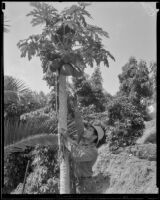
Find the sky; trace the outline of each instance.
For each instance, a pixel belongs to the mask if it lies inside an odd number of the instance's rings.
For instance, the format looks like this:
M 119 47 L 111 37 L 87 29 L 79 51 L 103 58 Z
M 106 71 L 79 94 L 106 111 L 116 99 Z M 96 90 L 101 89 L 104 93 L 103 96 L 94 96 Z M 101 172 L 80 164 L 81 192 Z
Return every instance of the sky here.
M 116 61 L 109 59 L 109 69 L 101 64 L 101 69 L 104 89 L 112 95 L 116 94 L 119 89 L 119 82 L 118 75 L 122 72 L 122 68 L 128 61 L 131 56 L 134 56 L 138 61 L 142 59 L 146 61 L 148 65 L 152 61 L 156 61 L 156 54 L 157 50 L 156 45 L 156 24 L 157 20 L 156 9 L 156 3 L 154 2 L 145 3 L 137 2 L 93 2 L 87 8 L 93 19 L 86 22 L 100 27 L 109 33 L 109 38 L 103 38 L 104 47 L 111 52 L 111 54 L 115 57 Z M 36 57 L 29 61 L 27 57 L 22 59 L 20 56 L 20 51 L 17 46 L 17 41 L 28 38 L 31 34 L 40 34 L 43 26 L 39 26 L 33 27 L 30 22 L 32 17 L 25 17 L 34 7 L 31 7 L 29 2 L 5 2 L 4 16 L 10 22 L 6 22 L 10 25 L 8 33 L 4 33 L 4 74 L 9 75 L 22 80 L 33 90 L 38 92 L 42 91 L 47 94 L 50 90 L 43 78 L 43 74 L 40 60 Z M 51 4 L 59 11 L 76 3 L 77 2 L 55 2 Z M 96 66 L 93 68 L 87 68 L 85 73 L 92 74 Z

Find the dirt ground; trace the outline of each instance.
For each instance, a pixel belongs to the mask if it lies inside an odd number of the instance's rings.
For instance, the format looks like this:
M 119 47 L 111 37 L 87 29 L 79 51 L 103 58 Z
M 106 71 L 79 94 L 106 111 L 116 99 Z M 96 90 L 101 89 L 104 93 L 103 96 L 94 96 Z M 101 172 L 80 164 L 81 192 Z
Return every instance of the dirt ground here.
M 125 148 L 116 154 L 109 152 L 108 146 L 104 145 L 99 148 L 99 155 L 97 160 L 93 168 L 94 174 L 94 178 L 96 181 L 97 189 L 97 193 L 105 193 L 103 194 L 112 193 L 129 193 L 158 193 L 158 189 L 156 185 L 156 144 L 145 144 L 143 145 L 136 145 L 129 148 Z

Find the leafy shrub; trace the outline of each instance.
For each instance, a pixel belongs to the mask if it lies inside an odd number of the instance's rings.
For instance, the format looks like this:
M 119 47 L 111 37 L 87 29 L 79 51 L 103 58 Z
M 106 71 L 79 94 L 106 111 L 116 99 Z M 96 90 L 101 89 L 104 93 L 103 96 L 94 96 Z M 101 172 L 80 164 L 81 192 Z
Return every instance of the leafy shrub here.
M 34 127 L 35 124 L 40 125 L 36 127 L 39 127 L 39 132 L 41 128 L 42 130 L 43 128 L 43 132 L 45 132 L 49 133 L 53 132 L 53 131 L 57 125 L 57 121 L 56 114 L 53 110 L 51 110 L 47 107 L 43 107 L 45 108 L 42 108 L 32 112 L 23 114 L 20 118 L 23 123 L 26 124 L 24 123 L 29 123 L 33 124 Z
M 11 118 L 18 117 L 22 114 L 26 112 L 29 112 L 29 107 L 26 105 L 18 103 L 12 103 L 6 107 L 5 110 L 7 120 L 9 118 Z
M 91 114 L 95 113 L 96 110 L 95 105 L 91 104 L 91 105 L 84 107 L 85 106 L 81 106 L 81 110 L 82 114 L 86 116 Z
M 4 105 L 5 117 L 6 119 L 10 119 L 14 120 L 14 118 L 15 118 L 19 119 L 22 114 L 31 112 L 37 110 L 35 109 L 39 109 L 43 106 L 35 102 L 27 102 L 29 103 L 23 102 L 25 103 L 21 102 L 12 102 L 8 104 L 6 104 Z
M 58 187 L 59 177 L 59 167 L 58 162 L 57 149 L 50 147 L 46 147 L 38 145 L 34 148 L 35 149 L 31 148 L 26 149 L 23 153 L 14 153 L 10 154 L 5 157 L 4 176 L 4 184 L 3 193 L 8 194 L 8 193 L 17 194 L 21 194 L 22 190 L 25 173 L 26 168 L 28 160 L 29 158 L 31 161 L 31 163 L 29 167 L 27 178 L 25 186 L 25 193 L 32 194 L 55 193 L 59 193 Z
M 116 125 L 116 126 L 112 128 L 111 134 L 109 135 L 107 139 L 109 144 L 110 150 L 112 151 L 116 150 L 120 147 L 130 146 L 131 145 L 135 144 L 135 143 L 137 139 L 137 138 L 141 136 L 143 132 L 143 130 L 135 130 L 130 126 L 128 126 L 128 128 L 126 123 L 119 123 L 119 125 Z
M 108 109 L 108 118 L 109 116 L 108 125 L 109 125 L 113 127 L 109 136 L 108 139 L 110 145 L 110 149 L 113 150 L 123 146 L 128 146 L 134 144 L 137 138 L 141 136 L 143 132 L 144 126 L 144 121 L 141 113 L 138 112 L 136 107 L 130 102 L 128 98 L 124 97 L 119 97 L 109 104 Z
M 149 70 L 149 69 L 146 62 L 142 60 L 138 62 L 137 61 L 134 57 L 131 57 L 127 63 L 122 67 L 122 73 L 118 75 L 120 83 L 120 87 L 119 94 L 127 96 L 130 100 L 137 108 L 139 111 L 139 112 L 143 114 L 144 120 L 149 120 L 148 117 L 149 117 L 146 111 L 146 107 L 148 106 L 142 103 L 144 99 L 151 99 L 153 94 L 152 82 L 150 77 Z
M 31 121 L 36 118 L 45 118 L 46 116 L 47 120 L 49 118 L 55 118 L 56 116 L 55 112 L 54 111 L 50 111 L 52 110 L 48 107 L 44 107 L 42 108 L 41 108 L 37 110 L 31 112 L 25 113 L 22 115 L 21 115 L 20 119 L 24 121 L 31 120 Z
M 11 192 L 14 188 L 16 188 L 18 184 L 24 180 L 25 172 L 27 164 L 29 157 L 28 158 L 28 153 L 30 153 L 32 148 L 31 147 L 27 149 L 22 153 L 16 153 L 8 154 L 4 156 L 4 182 L 3 193 L 7 194 Z M 31 169 L 32 168 L 29 168 L 29 172 Z
M 33 161 L 31 165 L 32 165 L 33 172 L 28 175 L 30 176 L 27 177 L 25 189 L 25 193 L 31 194 L 35 194 L 54 193 L 59 193 L 58 186 L 59 174 L 59 170 L 58 159 L 57 150 L 54 149 L 54 150 L 50 147 L 37 146 L 34 150 L 32 156 L 33 154 Z

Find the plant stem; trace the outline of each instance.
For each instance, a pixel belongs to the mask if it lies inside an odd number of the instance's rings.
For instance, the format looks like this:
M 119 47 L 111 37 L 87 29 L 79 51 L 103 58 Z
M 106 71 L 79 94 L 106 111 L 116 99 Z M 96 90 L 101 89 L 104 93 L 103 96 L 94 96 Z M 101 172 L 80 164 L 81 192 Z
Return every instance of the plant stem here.
M 28 171 L 29 166 L 30 162 L 30 160 L 28 160 L 28 161 L 25 174 L 23 185 L 22 192 L 23 195 L 24 193 L 25 185 Z

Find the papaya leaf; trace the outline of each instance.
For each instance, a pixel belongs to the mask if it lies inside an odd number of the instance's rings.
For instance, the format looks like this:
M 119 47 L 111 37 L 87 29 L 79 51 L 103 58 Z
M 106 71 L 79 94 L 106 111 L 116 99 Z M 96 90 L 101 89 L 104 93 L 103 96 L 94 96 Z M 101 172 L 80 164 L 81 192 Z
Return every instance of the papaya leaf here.
M 107 58 L 105 58 L 104 61 L 104 65 L 108 67 L 109 67 L 109 63 Z
M 33 11 L 32 11 L 25 16 L 32 16 L 33 18 L 31 22 L 32 25 L 35 26 L 41 24 L 46 23 L 47 26 L 54 18 L 53 17 L 57 16 L 57 11 L 54 7 L 50 5 L 45 3 L 35 2 L 31 2 L 30 5 L 34 7 Z
M 111 59 L 115 61 L 115 59 L 112 54 L 108 51 L 106 51 L 108 55 Z
M 109 38 L 109 36 L 108 32 L 105 31 L 101 28 L 97 26 L 89 25 L 87 25 L 87 29 L 92 32 L 94 33 L 98 33 L 98 34 L 106 37 Z

